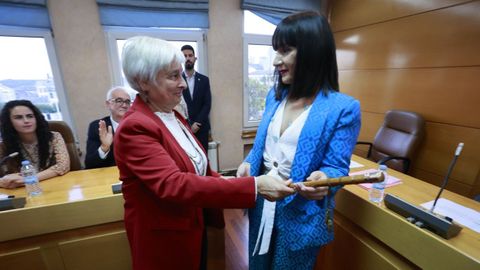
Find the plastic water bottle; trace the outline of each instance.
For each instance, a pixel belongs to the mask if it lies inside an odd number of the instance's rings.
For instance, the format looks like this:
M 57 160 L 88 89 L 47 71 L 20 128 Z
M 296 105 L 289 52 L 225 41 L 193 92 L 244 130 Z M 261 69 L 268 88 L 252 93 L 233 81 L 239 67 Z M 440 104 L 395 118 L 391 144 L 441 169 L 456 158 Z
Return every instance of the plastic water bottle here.
M 384 197 L 385 183 L 385 182 L 387 178 L 387 166 L 383 164 L 379 166 L 379 170 L 384 174 L 385 178 L 385 180 L 381 182 L 374 183 L 369 191 L 369 200 L 375 203 L 381 203 Z
M 28 160 L 25 160 L 21 162 L 22 165 L 21 170 L 21 174 L 24 180 L 25 188 L 26 186 L 27 195 L 30 197 L 37 196 L 42 194 L 42 190 L 40 186 L 35 167 L 33 165 L 32 166 Z

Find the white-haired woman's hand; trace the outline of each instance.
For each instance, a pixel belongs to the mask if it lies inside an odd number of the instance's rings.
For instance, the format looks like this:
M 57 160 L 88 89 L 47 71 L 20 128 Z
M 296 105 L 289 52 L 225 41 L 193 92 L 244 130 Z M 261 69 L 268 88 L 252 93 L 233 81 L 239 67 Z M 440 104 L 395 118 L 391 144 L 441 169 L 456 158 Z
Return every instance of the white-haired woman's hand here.
M 292 181 L 290 180 L 286 181 L 271 176 L 265 175 L 261 175 L 263 176 L 256 177 L 257 187 L 257 193 L 261 194 L 266 200 L 273 201 L 278 200 L 295 193 L 294 189 L 288 186 Z

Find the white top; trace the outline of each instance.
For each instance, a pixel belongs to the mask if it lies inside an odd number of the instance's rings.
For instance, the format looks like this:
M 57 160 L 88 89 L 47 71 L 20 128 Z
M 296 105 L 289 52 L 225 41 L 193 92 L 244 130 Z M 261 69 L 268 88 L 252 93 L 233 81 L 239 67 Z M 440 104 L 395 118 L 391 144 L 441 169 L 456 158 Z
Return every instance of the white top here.
M 206 175 L 207 163 L 207 158 L 197 143 L 194 138 L 188 130 L 175 116 L 173 111 L 169 113 L 159 112 L 154 112 L 162 121 L 189 157 L 195 169 L 197 174 L 202 176 Z
M 180 102 L 174 109 L 178 111 L 185 119 L 188 119 L 188 108 L 185 100 L 183 94 L 182 94 Z
M 186 79 L 190 94 L 192 101 L 193 99 L 194 90 L 195 82 L 195 72 L 191 75 L 193 76 L 188 76 L 188 75 L 186 72 L 185 75 Z
M 282 179 L 287 181 L 290 177 L 291 167 L 294 159 L 299 137 L 309 113 L 311 106 L 308 106 L 284 131 L 280 136 L 281 127 L 286 103 L 286 99 L 281 103 L 272 119 L 268 128 L 263 156 L 264 162 L 263 164 L 268 175 Z M 262 215 L 259 232 L 253 254 L 259 251 L 259 255 L 268 253 L 271 238 L 275 214 L 275 209 L 276 203 L 265 200 Z

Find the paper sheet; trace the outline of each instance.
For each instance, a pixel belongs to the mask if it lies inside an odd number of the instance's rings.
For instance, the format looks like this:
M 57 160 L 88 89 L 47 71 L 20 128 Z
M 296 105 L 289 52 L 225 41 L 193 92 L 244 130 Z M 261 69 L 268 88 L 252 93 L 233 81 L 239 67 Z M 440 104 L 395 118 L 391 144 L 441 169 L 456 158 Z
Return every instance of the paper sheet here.
M 359 168 L 364 167 L 364 165 L 352 160 L 350 162 L 349 168 L 351 169 L 355 168 Z
M 7 194 L 0 193 L 0 200 L 9 198 L 9 195 Z
M 453 221 L 458 223 L 470 229 L 480 233 L 480 212 L 470 208 L 461 205 L 446 199 L 440 198 L 437 202 L 434 212 L 435 213 L 443 216 L 447 216 L 453 219 Z M 434 201 L 433 200 L 420 205 L 429 211 L 432 206 Z
M 387 175 L 386 183 L 385 188 L 391 187 L 392 186 L 397 185 L 402 183 L 400 179 L 392 176 L 391 175 Z M 378 171 L 375 169 L 367 169 L 369 170 L 365 170 L 351 173 L 348 175 L 359 175 L 369 173 Z M 373 186 L 372 185 L 371 183 L 366 183 L 362 184 L 357 185 L 367 190 L 369 189 Z

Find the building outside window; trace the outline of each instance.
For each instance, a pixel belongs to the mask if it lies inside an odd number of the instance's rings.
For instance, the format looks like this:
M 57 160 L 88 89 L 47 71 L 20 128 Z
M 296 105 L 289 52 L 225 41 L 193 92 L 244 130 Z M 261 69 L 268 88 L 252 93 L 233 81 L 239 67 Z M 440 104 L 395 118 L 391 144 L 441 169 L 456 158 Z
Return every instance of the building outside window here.
M 261 120 L 265 107 L 265 98 L 268 92 L 274 86 L 274 72 L 273 61 L 275 54 L 271 46 L 271 39 L 276 26 L 248 11 L 244 11 L 244 33 L 243 37 L 244 43 L 244 96 L 243 100 L 244 106 L 243 122 L 244 128 L 253 128 L 257 126 Z
M 24 28 L 6 27 L 1 27 L 0 32 L 0 71 L 0 109 L 7 101 L 23 99 L 29 100 L 39 108 L 47 120 L 62 120 L 66 118 L 62 113 L 66 112 L 66 106 L 63 97 L 63 90 L 56 59 L 54 51 L 52 38 L 49 30 Z

